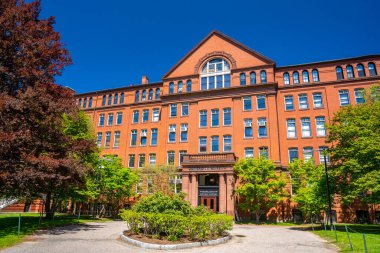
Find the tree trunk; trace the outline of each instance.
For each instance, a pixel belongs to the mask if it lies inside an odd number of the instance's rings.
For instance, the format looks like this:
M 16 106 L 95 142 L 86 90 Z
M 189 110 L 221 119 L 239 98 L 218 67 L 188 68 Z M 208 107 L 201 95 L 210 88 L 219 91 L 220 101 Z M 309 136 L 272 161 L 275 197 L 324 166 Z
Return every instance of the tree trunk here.
M 260 213 L 255 213 L 256 217 L 256 223 L 259 223 L 260 217 Z
M 52 200 L 51 196 L 52 197 L 50 192 L 46 194 L 45 207 L 45 217 L 48 219 L 52 219 L 53 215 L 52 216 L 52 211 L 51 204 Z

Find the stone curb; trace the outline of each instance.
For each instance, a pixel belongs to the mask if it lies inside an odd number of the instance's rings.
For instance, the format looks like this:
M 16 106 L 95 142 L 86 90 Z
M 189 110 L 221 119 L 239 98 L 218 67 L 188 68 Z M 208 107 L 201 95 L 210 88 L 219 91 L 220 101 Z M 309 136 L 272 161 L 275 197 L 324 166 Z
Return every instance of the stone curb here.
M 173 250 L 190 248 L 197 247 L 216 245 L 225 243 L 229 241 L 232 237 L 230 234 L 228 236 L 220 238 L 214 240 L 210 240 L 202 242 L 185 243 L 181 244 L 174 244 L 166 245 L 147 243 L 132 239 L 128 237 L 123 234 L 120 235 L 121 240 L 125 241 L 136 246 L 146 249 L 167 250 Z

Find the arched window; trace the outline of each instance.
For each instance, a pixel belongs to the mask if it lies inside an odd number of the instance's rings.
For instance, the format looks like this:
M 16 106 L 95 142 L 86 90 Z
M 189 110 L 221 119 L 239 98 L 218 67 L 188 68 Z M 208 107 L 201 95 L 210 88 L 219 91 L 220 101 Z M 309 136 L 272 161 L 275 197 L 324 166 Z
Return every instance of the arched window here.
M 343 70 L 342 67 L 338 66 L 337 68 L 336 66 L 336 72 L 337 80 L 343 80 L 344 78 Z
M 102 102 L 102 106 L 105 106 L 106 104 L 106 95 L 103 95 Z
M 144 101 L 146 100 L 146 90 L 143 90 L 142 92 L 142 96 L 141 100 Z
M 89 103 L 88 107 L 91 108 L 92 107 L 93 99 L 91 96 L 89 99 Z
M 358 64 L 357 67 L 358 77 L 364 77 L 366 76 L 364 66 L 362 64 Z
M 374 63 L 370 62 L 369 64 L 368 62 L 368 67 L 370 76 L 376 76 L 377 74 L 376 67 Z
M 319 82 L 319 74 L 317 69 L 313 69 L 315 70 L 312 70 L 312 76 L 313 82 Z
M 160 99 L 160 88 L 157 88 L 156 90 L 155 99 Z
M 180 81 L 178 83 L 178 93 L 181 93 L 183 90 L 183 83 L 184 82 Z
M 300 83 L 299 78 L 299 73 L 296 71 L 294 71 L 293 74 L 293 83 L 295 84 L 299 84 Z
M 267 81 L 267 75 L 265 70 L 262 70 L 260 73 L 260 77 L 261 83 L 266 83 Z
M 290 83 L 290 79 L 289 72 L 288 74 L 287 72 L 283 74 L 283 79 L 284 85 L 289 85 Z
M 86 108 L 87 106 L 87 98 L 88 97 L 84 98 L 83 104 L 83 108 Z
M 250 75 L 250 83 L 251 85 L 256 84 L 256 73 L 255 72 L 251 72 Z
M 307 70 L 304 70 L 302 73 L 303 84 L 304 83 L 309 83 L 309 75 Z
M 140 91 L 136 91 L 135 96 L 135 103 L 139 102 L 140 98 Z
M 81 107 L 82 105 L 82 99 L 81 97 L 78 101 L 78 106 Z
M 108 103 L 106 104 L 111 105 L 112 103 L 112 97 L 113 97 L 111 93 L 108 97 Z
M 225 60 L 221 58 L 217 58 L 209 61 L 203 65 L 201 73 L 201 90 L 215 89 L 215 87 L 219 88 L 223 88 L 230 87 L 230 67 L 229 63 Z
M 120 104 L 124 104 L 124 95 L 125 97 L 124 93 L 121 93 L 120 98 Z
M 241 73 L 240 76 L 240 85 L 246 85 L 246 77 L 245 73 Z
M 169 85 L 169 94 L 173 94 L 174 92 L 174 84 L 172 81 Z
M 187 92 L 191 92 L 192 90 L 192 81 L 191 80 L 187 80 L 186 86 L 186 90 Z
M 149 92 L 148 96 L 148 100 L 152 100 L 153 98 L 153 89 L 150 89 Z
M 354 75 L 354 71 L 352 66 L 351 65 L 347 65 L 346 69 L 347 77 L 348 78 L 352 78 L 356 77 Z
M 114 104 L 117 104 L 118 102 L 118 97 L 119 99 L 118 95 L 119 96 L 117 92 L 114 96 Z

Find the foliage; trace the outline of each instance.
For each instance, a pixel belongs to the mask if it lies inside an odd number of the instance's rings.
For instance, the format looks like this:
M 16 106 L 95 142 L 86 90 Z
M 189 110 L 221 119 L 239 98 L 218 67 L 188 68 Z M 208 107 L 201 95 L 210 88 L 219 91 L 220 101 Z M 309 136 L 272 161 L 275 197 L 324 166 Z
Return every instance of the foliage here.
M 251 158 L 239 160 L 234 166 L 234 169 L 238 177 L 239 183 L 235 193 L 242 198 L 242 203 L 238 204 L 243 208 L 256 216 L 257 223 L 261 214 L 266 210 L 276 205 L 280 201 L 281 201 L 286 194 L 285 189 L 286 184 L 283 173 L 276 172 L 276 168 L 273 162 L 262 157 L 256 159 Z
M 143 185 L 141 191 L 143 196 L 148 194 L 148 192 L 151 193 L 160 192 L 164 194 L 174 194 L 175 192 L 174 188 L 174 184 L 170 184 L 169 179 L 174 178 L 177 173 L 177 167 L 172 165 L 156 165 L 154 166 L 150 166 L 142 168 L 136 171 Z M 148 181 L 152 181 L 152 185 L 148 186 Z
M 366 94 L 366 102 L 360 105 L 343 107 L 339 112 L 335 114 L 331 124 L 328 128 L 329 133 L 327 141 L 333 145 L 329 150 L 333 167 L 332 171 L 339 192 L 342 196 L 343 203 L 349 204 L 358 198 L 368 203 L 380 203 L 380 107 L 380 85 L 371 87 L 371 91 Z
M 326 179 L 323 165 L 316 166 L 313 160 L 305 161 L 299 160 L 295 160 L 289 164 L 288 170 L 289 170 L 291 176 L 291 180 L 293 196 L 292 199 L 296 202 L 303 215 L 304 221 L 310 221 L 311 219 L 316 217 L 319 218 L 322 210 L 327 210 L 328 204 L 328 200 L 326 188 Z M 334 183 L 330 182 L 330 191 L 332 192 L 333 187 L 332 187 Z

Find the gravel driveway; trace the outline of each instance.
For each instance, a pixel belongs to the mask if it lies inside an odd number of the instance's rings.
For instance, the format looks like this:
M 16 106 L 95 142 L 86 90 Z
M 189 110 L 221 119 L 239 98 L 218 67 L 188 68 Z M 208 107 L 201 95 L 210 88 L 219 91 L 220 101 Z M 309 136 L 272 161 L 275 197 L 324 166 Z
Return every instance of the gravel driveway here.
M 126 229 L 125 223 L 120 221 L 111 221 L 113 222 L 93 223 L 88 223 L 84 225 L 75 225 L 58 228 L 42 232 L 37 235 L 30 236 L 22 243 L 0 252 L 3 253 L 19 253 L 23 252 L 32 253 L 114 253 L 166 252 L 159 250 L 146 250 L 128 244 L 118 239 L 121 232 Z M 272 252 L 276 253 L 285 252 L 292 252 L 313 253 L 311 252 L 326 253 L 337 252 L 336 248 L 326 243 L 321 239 L 310 232 L 300 231 L 290 227 L 272 226 L 235 225 L 232 232 L 233 238 L 228 243 L 211 247 L 212 246 L 184 250 L 172 251 L 167 252 L 205 252 L 228 253 L 263 252 Z

